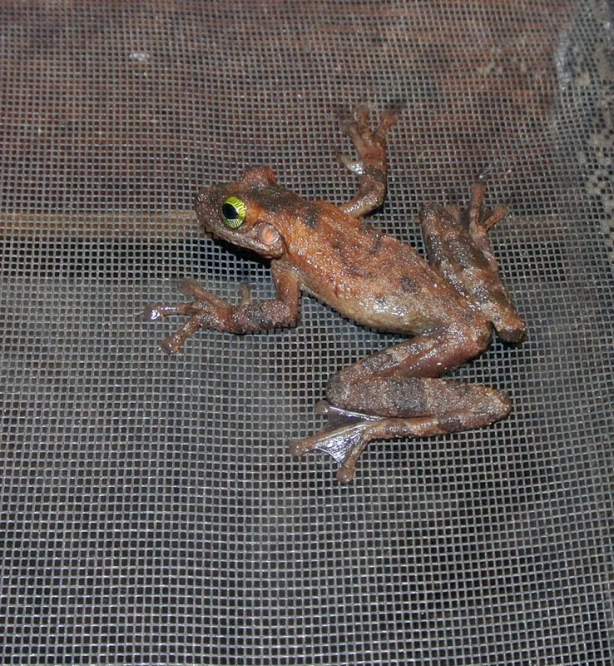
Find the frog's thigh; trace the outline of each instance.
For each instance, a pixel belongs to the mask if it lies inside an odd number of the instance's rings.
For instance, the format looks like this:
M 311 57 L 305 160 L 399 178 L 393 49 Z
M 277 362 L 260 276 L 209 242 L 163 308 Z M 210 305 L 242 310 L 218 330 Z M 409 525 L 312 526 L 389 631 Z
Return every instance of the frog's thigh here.
M 327 396 L 333 404 L 348 409 L 354 409 L 347 401 L 353 402 L 355 396 L 364 403 L 360 396 L 370 394 L 377 400 L 377 393 L 370 390 L 369 386 L 376 386 L 380 379 L 389 378 L 389 383 L 385 386 L 378 384 L 387 394 L 398 393 L 398 383 L 408 379 L 406 391 L 419 390 L 421 383 L 412 383 L 411 378 L 433 378 L 443 375 L 481 353 L 489 344 L 491 336 L 491 327 L 481 315 L 468 311 L 460 313 L 467 320 L 462 322 L 463 326 L 455 331 L 436 331 L 418 336 L 378 351 L 363 359 L 342 369 L 330 378 L 327 388 Z

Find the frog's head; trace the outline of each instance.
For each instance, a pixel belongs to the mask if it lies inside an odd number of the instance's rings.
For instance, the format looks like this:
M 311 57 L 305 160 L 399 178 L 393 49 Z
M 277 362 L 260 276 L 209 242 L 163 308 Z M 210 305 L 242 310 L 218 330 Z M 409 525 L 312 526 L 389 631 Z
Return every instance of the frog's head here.
M 239 181 L 227 184 L 213 186 L 200 192 L 196 199 L 196 213 L 205 230 L 236 245 L 248 248 L 263 256 L 273 258 L 282 256 L 284 249 L 284 242 L 276 221 L 284 209 L 284 199 L 288 191 L 276 185 L 276 176 L 268 166 L 259 166 L 247 169 Z

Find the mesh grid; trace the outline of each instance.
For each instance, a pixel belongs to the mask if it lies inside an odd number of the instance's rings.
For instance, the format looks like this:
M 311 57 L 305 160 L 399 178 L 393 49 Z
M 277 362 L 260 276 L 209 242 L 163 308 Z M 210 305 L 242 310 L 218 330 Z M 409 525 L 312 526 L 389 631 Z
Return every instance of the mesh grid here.
M 1 397 L 0 651 L 2 663 L 405 664 L 611 664 L 612 348 L 614 279 L 608 254 L 612 209 L 612 32 L 606 4 L 588 2 L 290 2 L 226 3 L 6 2 L 0 5 Z M 201 331 L 178 356 L 166 357 L 157 346 L 176 322 L 144 323 L 135 316 L 149 302 L 177 302 L 179 279 L 190 275 L 226 299 L 237 300 L 238 285 L 248 281 L 259 299 L 273 294 L 267 265 L 202 236 L 191 211 L 195 192 L 206 184 L 234 179 L 246 165 L 269 163 L 285 185 L 307 197 L 343 202 L 357 184 L 336 162 L 338 152 L 351 149 L 339 129 L 351 106 L 363 102 L 377 110 L 401 100 L 406 108 L 390 139 L 391 177 L 387 201 L 375 224 L 422 248 L 416 225 L 408 224 L 425 201 L 464 202 L 471 182 L 486 174 L 489 202 L 509 205 L 513 216 L 492 234 L 506 282 L 529 325 L 529 341 L 515 349 L 496 340 L 487 353 L 454 375 L 508 390 L 515 408 L 509 418 L 488 428 L 425 440 L 376 444 L 364 455 L 354 484 L 336 485 L 332 462 L 320 454 L 294 461 L 285 444 L 321 426 L 313 410 L 331 371 L 398 338 L 360 329 L 313 299 L 303 298 L 298 328 L 240 337 Z

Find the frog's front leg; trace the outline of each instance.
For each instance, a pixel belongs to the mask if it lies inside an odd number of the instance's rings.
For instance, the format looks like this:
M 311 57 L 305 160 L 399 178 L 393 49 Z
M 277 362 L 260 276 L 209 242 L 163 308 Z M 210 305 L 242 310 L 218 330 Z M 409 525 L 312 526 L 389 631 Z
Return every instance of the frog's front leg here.
M 382 205 L 386 194 L 387 184 L 387 171 L 386 136 L 389 130 L 397 121 L 398 115 L 395 110 L 389 109 L 383 112 L 379 125 L 376 130 L 372 130 L 368 123 L 369 113 L 367 107 L 357 107 L 354 121 L 348 124 L 345 131 L 351 138 L 355 145 L 358 152 L 359 160 L 353 160 L 342 154 L 341 161 L 352 171 L 361 177 L 357 194 L 348 202 L 340 206 L 341 210 L 353 217 L 364 217 Z
M 196 280 L 189 278 L 182 283 L 181 288 L 182 293 L 196 300 L 174 306 L 166 306 L 159 304 L 148 306 L 143 313 L 145 319 L 154 320 L 171 315 L 184 315 L 190 318 L 179 330 L 161 342 L 162 349 L 169 353 L 178 352 L 187 338 L 201 328 L 206 328 L 239 334 L 296 325 L 298 314 L 301 284 L 296 271 L 290 266 L 280 261 L 273 261 L 272 266 L 272 277 L 278 293 L 278 298 L 259 301 L 251 301 L 248 289 L 242 288 L 240 304 L 235 306 L 202 288 Z
M 327 396 L 332 406 L 326 408 L 332 426 L 310 437 L 291 444 L 291 454 L 301 455 L 311 450 L 322 450 L 341 463 L 336 477 L 343 483 L 352 480 L 359 456 L 369 442 L 383 439 L 430 436 L 485 426 L 506 416 L 510 410 L 510 402 L 506 395 L 490 387 L 436 378 L 441 374 L 480 353 L 490 339 L 489 326 L 478 314 L 475 326 L 463 332 L 442 330 L 420 336 L 377 353 L 344 369 L 332 377 L 327 388 Z

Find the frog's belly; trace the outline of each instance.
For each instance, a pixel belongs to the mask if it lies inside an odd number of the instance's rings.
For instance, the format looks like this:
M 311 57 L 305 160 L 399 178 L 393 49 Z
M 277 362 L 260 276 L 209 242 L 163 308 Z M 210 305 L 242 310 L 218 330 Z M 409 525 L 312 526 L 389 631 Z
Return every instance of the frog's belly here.
M 435 327 L 445 327 L 460 319 L 464 319 L 470 309 L 464 298 L 449 285 L 439 280 L 427 284 L 412 284 L 412 289 L 405 289 L 400 285 L 388 283 L 386 289 L 376 288 L 370 283 L 361 286 L 354 281 L 347 285 L 338 282 L 329 285 L 329 289 L 319 289 L 316 297 L 330 305 L 344 316 L 362 325 L 384 331 L 408 334 L 417 334 Z M 306 285 L 309 292 L 315 292 Z
M 359 299 L 350 301 L 340 299 L 336 308 L 341 314 L 362 325 L 385 331 L 416 334 L 439 324 L 438 317 L 433 317 L 433 312 L 423 312 L 416 308 L 409 307 L 406 301 L 390 296 L 385 297 L 374 297 L 365 302 Z

